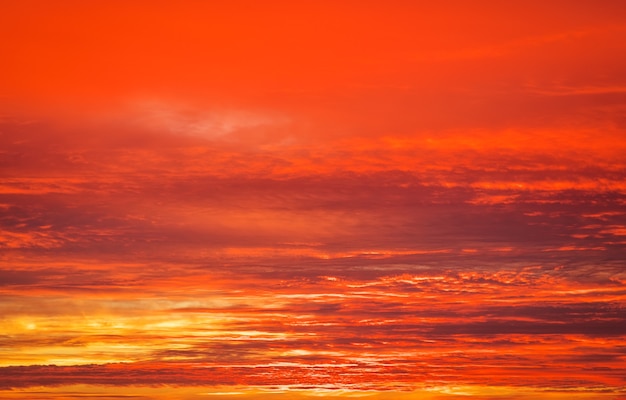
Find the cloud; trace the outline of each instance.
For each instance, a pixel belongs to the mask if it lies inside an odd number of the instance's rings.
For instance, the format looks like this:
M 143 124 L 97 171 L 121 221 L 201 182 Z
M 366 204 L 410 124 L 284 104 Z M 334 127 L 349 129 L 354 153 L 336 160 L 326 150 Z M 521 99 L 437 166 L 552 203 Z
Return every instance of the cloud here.
M 360 4 L 215 4 L 190 2 L 180 5 L 122 5 L 12 4 L 0 18 L 1 50 L 6 56 L 0 138 L 0 375 L 5 394 L 26 397 L 43 385 L 41 397 L 62 395 L 61 385 L 79 385 L 71 396 L 107 395 L 121 387 L 144 398 L 165 397 L 148 389 L 174 390 L 181 399 L 216 396 L 251 398 L 294 396 L 441 398 L 460 396 L 523 398 L 618 396 L 623 392 L 624 285 L 625 215 L 624 64 L 624 33 L 619 6 L 573 4 L 466 5 Z
M 207 110 L 202 110 L 195 107 L 178 105 L 172 102 L 158 101 L 151 101 L 147 102 L 138 102 L 131 112 L 133 118 L 140 129 L 149 129 L 155 131 L 164 131 L 178 135 L 185 135 L 215 141 L 225 140 L 243 145 L 249 145 L 251 140 L 265 145 L 272 144 L 270 137 L 280 131 L 289 122 L 288 118 L 274 111 L 250 111 L 242 109 L 232 109 L 217 107 Z

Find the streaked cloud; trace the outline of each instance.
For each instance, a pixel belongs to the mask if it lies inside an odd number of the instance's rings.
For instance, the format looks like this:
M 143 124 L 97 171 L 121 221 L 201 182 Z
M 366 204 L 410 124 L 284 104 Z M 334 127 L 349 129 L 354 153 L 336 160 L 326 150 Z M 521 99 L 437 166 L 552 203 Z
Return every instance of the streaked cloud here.
M 451 399 L 460 397 L 494 399 L 618 399 L 625 396 L 626 205 L 624 38 L 623 7 L 611 2 L 488 4 L 332 3 L 254 2 L 157 4 L 33 2 L 9 4 L 0 17 L 1 51 L 8 56 L 2 77 L 0 136 L 0 397 L 11 399 L 267 399 L 282 398 Z

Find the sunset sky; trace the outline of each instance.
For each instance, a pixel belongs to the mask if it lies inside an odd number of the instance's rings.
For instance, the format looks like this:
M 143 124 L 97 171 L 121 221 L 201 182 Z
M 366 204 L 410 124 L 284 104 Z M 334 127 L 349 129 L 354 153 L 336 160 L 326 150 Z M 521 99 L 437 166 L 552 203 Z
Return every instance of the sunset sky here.
M 77 0 L 0 0 L 0 398 L 5 399 L 305 400 L 316 397 L 415 400 L 490 399 L 626 399 L 626 1 L 427 1 Z

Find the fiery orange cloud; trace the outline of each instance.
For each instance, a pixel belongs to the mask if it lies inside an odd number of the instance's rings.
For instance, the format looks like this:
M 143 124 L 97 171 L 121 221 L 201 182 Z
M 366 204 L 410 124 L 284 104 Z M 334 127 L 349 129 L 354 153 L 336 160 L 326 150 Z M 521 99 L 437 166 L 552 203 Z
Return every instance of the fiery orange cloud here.
M 403 1 L 227 2 L 24 1 L 1 5 L 0 134 L 0 397 L 11 399 L 137 398 L 156 399 L 269 399 L 322 397 L 389 399 L 626 399 L 626 271 L 626 138 L 623 114 L 626 109 L 626 8 L 617 1 L 474 3 L 455 1 L 426 5 Z

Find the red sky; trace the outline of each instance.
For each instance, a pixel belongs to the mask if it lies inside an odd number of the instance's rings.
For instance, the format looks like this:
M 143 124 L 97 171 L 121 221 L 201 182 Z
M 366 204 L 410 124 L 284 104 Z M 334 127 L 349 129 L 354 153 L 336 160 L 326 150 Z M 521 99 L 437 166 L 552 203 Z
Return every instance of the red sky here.
M 626 118 L 626 6 L 620 1 L 441 2 L 427 5 L 409 1 L 34 1 L 0 2 L 0 278 L 0 397 L 14 399 L 140 398 L 145 399 L 277 399 L 367 397 L 375 399 L 626 399 Z

